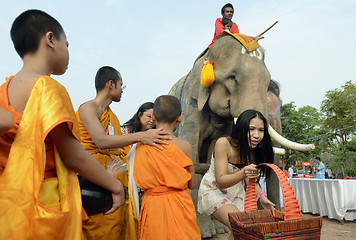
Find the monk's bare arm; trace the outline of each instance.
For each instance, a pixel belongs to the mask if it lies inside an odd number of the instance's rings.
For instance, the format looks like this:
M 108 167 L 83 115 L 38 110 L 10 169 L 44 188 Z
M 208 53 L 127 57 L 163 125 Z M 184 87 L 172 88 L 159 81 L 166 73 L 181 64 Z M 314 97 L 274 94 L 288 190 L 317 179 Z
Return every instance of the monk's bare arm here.
M 10 129 L 13 127 L 14 123 L 14 118 L 12 114 L 6 110 L 0 107 L 0 136 L 5 133 Z
M 110 213 L 114 211 L 124 203 L 124 192 L 122 183 L 111 175 L 101 166 L 97 160 L 84 150 L 79 142 L 72 134 L 67 124 L 68 123 L 62 123 L 54 128 L 49 134 L 50 137 L 59 151 L 66 166 L 71 169 L 78 173 L 85 178 L 95 184 L 112 192 L 114 204 L 112 209 L 110 209 L 108 213 Z
M 139 142 L 146 144 L 152 145 L 162 149 L 158 144 L 168 144 L 164 141 L 162 139 L 170 140 L 171 138 L 168 132 L 165 132 L 160 129 L 153 129 L 143 132 L 139 132 L 131 134 L 119 135 L 106 135 L 105 131 L 101 124 L 95 108 L 93 105 L 86 104 L 82 106 L 79 110 L 79 116 L 94 143 L 101 149 L 114 148 L 118 148 L 123 147 Z
M 193 160 L 192 148 L 189 142 L 181 140 L 176 140 L 178 141 L 174 141 L 175 145 L 179 147 L 185 154 L 188 157 L 192 160 Z M 189 171 L 191 175 L 191 179 L 188 181 L 188 185 L 189 189 L 194 189 L 197 185 L 197 181 L 195 175 L 195 169 L 193 164 L 192 166 L 188 167 L 188 171 Z

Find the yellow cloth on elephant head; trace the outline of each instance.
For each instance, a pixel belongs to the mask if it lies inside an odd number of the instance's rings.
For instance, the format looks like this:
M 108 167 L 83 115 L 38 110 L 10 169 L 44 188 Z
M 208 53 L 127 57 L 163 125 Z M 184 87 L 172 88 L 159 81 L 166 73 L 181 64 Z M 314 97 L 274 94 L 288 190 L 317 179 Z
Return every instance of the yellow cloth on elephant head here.
M 55 127 L 62 123 L 67 123 L 74 136 L 79 136 L 78 125 L 70 99 L 64 87 L 48 76 L 44 76 L 37 79 L 33 86 L 9 154 L 5 169 L 0 178 L 0 239 L 68 239 L 72 240 L 81 239 L 82 213 L 80 190 L 76 174 L 65 166 L 56 148 L 54 148 L 57 178 L 44 179 L 46 161 L 45 140 L 49 132 Z
M 89 222 L 83 226 L 83 235 L 85 239 L 137 239 L 137 225 L 138 219 L 135 213 L 135 208 L 128 182 L 127 172 L 117 174 L 116 178 L 120 180 L 124 186 L 129 188 L 129 200 L 114 213 L 107 215 L 100 214 L 89 216 Z M 80 135 L 80 140 L 83 147 L 89 153 L 107 170 L 107 161 L 112 158 L 121 159 L 127 163 L 127 155 L 130 150 L 130 146 L 120 148 L 108 149 L 99 149 L 94 143 L 80 118 L 78 109 L 76 115 L 79 123 Z M 100 121 L 107 135 L 111 134 L 119 135 L 123 134 L 121 130 L 119 120 L 109 107 L 102 114 Z M 84 102 L 79 108 L 84 104 Z
M 234 37 L 237 40 L 250 52 L 255 50 L 261 46 L 256 42 L 256 41 L 249 37 L 243 34 L 237 33 L 236 34 L 230 33 L 226 31 L 224 31 L 217 36 L 220 37 L 226 35 L 230 35 Z

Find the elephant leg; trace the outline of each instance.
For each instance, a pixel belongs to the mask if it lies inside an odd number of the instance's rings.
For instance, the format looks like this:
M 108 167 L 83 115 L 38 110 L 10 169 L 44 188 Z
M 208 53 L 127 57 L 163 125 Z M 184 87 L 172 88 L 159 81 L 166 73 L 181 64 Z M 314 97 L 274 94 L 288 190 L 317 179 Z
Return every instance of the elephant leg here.
M 212 217 L 212 220 L 214 224 L 215 228 L 217 234 L 221 234 L 229 232 L 229 227 L 217 220 Z
M 201 213 L 196 212 L 197 222 L 197 224 L 201 233 L 201 237 L 204 238 L 212 237 L 212 236 L 216 235 L 215 225 L 214 224 L 210 216 L 206 216 L 199 214 Z M 197 206 L 198 188 L 195 189 L 191 191 L 191 196 L 194 204 L 197 210 Z M 202 177 L 202 175 L 200 174 L 195 174 L 197 181 L 199 187 Z
M 273 171 L 268 181 L 266 182 L 267 186 L 267 191 L 268 199 L 275 203 L 275 207 L 277 210 L 281 210 L 279 190 L 279 181 L 277 176 Z M 278 159 L 277 161 L 275 156 L 274 165 L 275 163 L 278 167 L 279 166 Z
M 197 214 L 197 224 L 199 228 L 201 235 L 202 238 L 208 238 L 213 236 L 217 234 L 214 223 L 213 222 L 211 216 L 205 216 L 198 213 Z

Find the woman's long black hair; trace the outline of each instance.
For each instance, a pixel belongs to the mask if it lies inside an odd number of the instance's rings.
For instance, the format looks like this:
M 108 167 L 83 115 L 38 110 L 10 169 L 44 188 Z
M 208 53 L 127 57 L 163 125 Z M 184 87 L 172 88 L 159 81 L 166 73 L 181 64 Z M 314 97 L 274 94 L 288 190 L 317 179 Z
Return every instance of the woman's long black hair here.
M 257 165 L 261 163 L 274 163 L 274 154 L 272 146 L 272 142 L 270 136 L 268 132 L 268 126 L 266 118 L 258 110 L 248 109 L 241 113 L 233 127 L 232 133 L 230 136 L 232 142 L 239 148 L 240 158 L 241 164 L 246 165 L 253 163 Z M 256 118 L 256 117 L 262 120 L 264 124 L 264 137 L 256 147 L 257 148 L 252 149 L 254 152 L 256 162 L 252 162 L 251 149 L 249 144 L 250 140 L 250 128 L 249 126 L 251 119 Z M 264 174 L 264 168 L 262 168 L 262 174 Z M 267 171 L 267 175 L 269 175 L 269 171 Z
M 124 124 L 123 127 L 127 127 L 129 131 L 129 133 L 133 133 L 141 131 L 142 125 L 140 119 L 140 115 L 141 117 L 143 113 L 150 109 L 153 109 L 154 104 L 151 102 L 146 102 L 140 106 L 138 110 L 133 117 Z

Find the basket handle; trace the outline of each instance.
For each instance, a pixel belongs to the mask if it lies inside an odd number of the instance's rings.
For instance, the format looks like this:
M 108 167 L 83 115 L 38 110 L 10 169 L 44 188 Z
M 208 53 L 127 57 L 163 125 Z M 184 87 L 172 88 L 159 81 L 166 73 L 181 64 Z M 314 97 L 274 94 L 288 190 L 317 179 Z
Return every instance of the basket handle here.
M 292 187 L 284 173 L 276 165 L 272 164 L 260 163 L 262 164 L 257 165 L 257 168 L 261 168 L 263 166 L 267 166 L 271 168 L 276 174 L 279 180 L 281 185 L 284 202 L 284 220 L 297 220 L 302 219 L 302 216 L 298 201 Z M 255 183 L 256 179 L 249 179 L 246 191 L 245 200 L 245 211 L 257 210 L 257 204 L 255 194 Z

